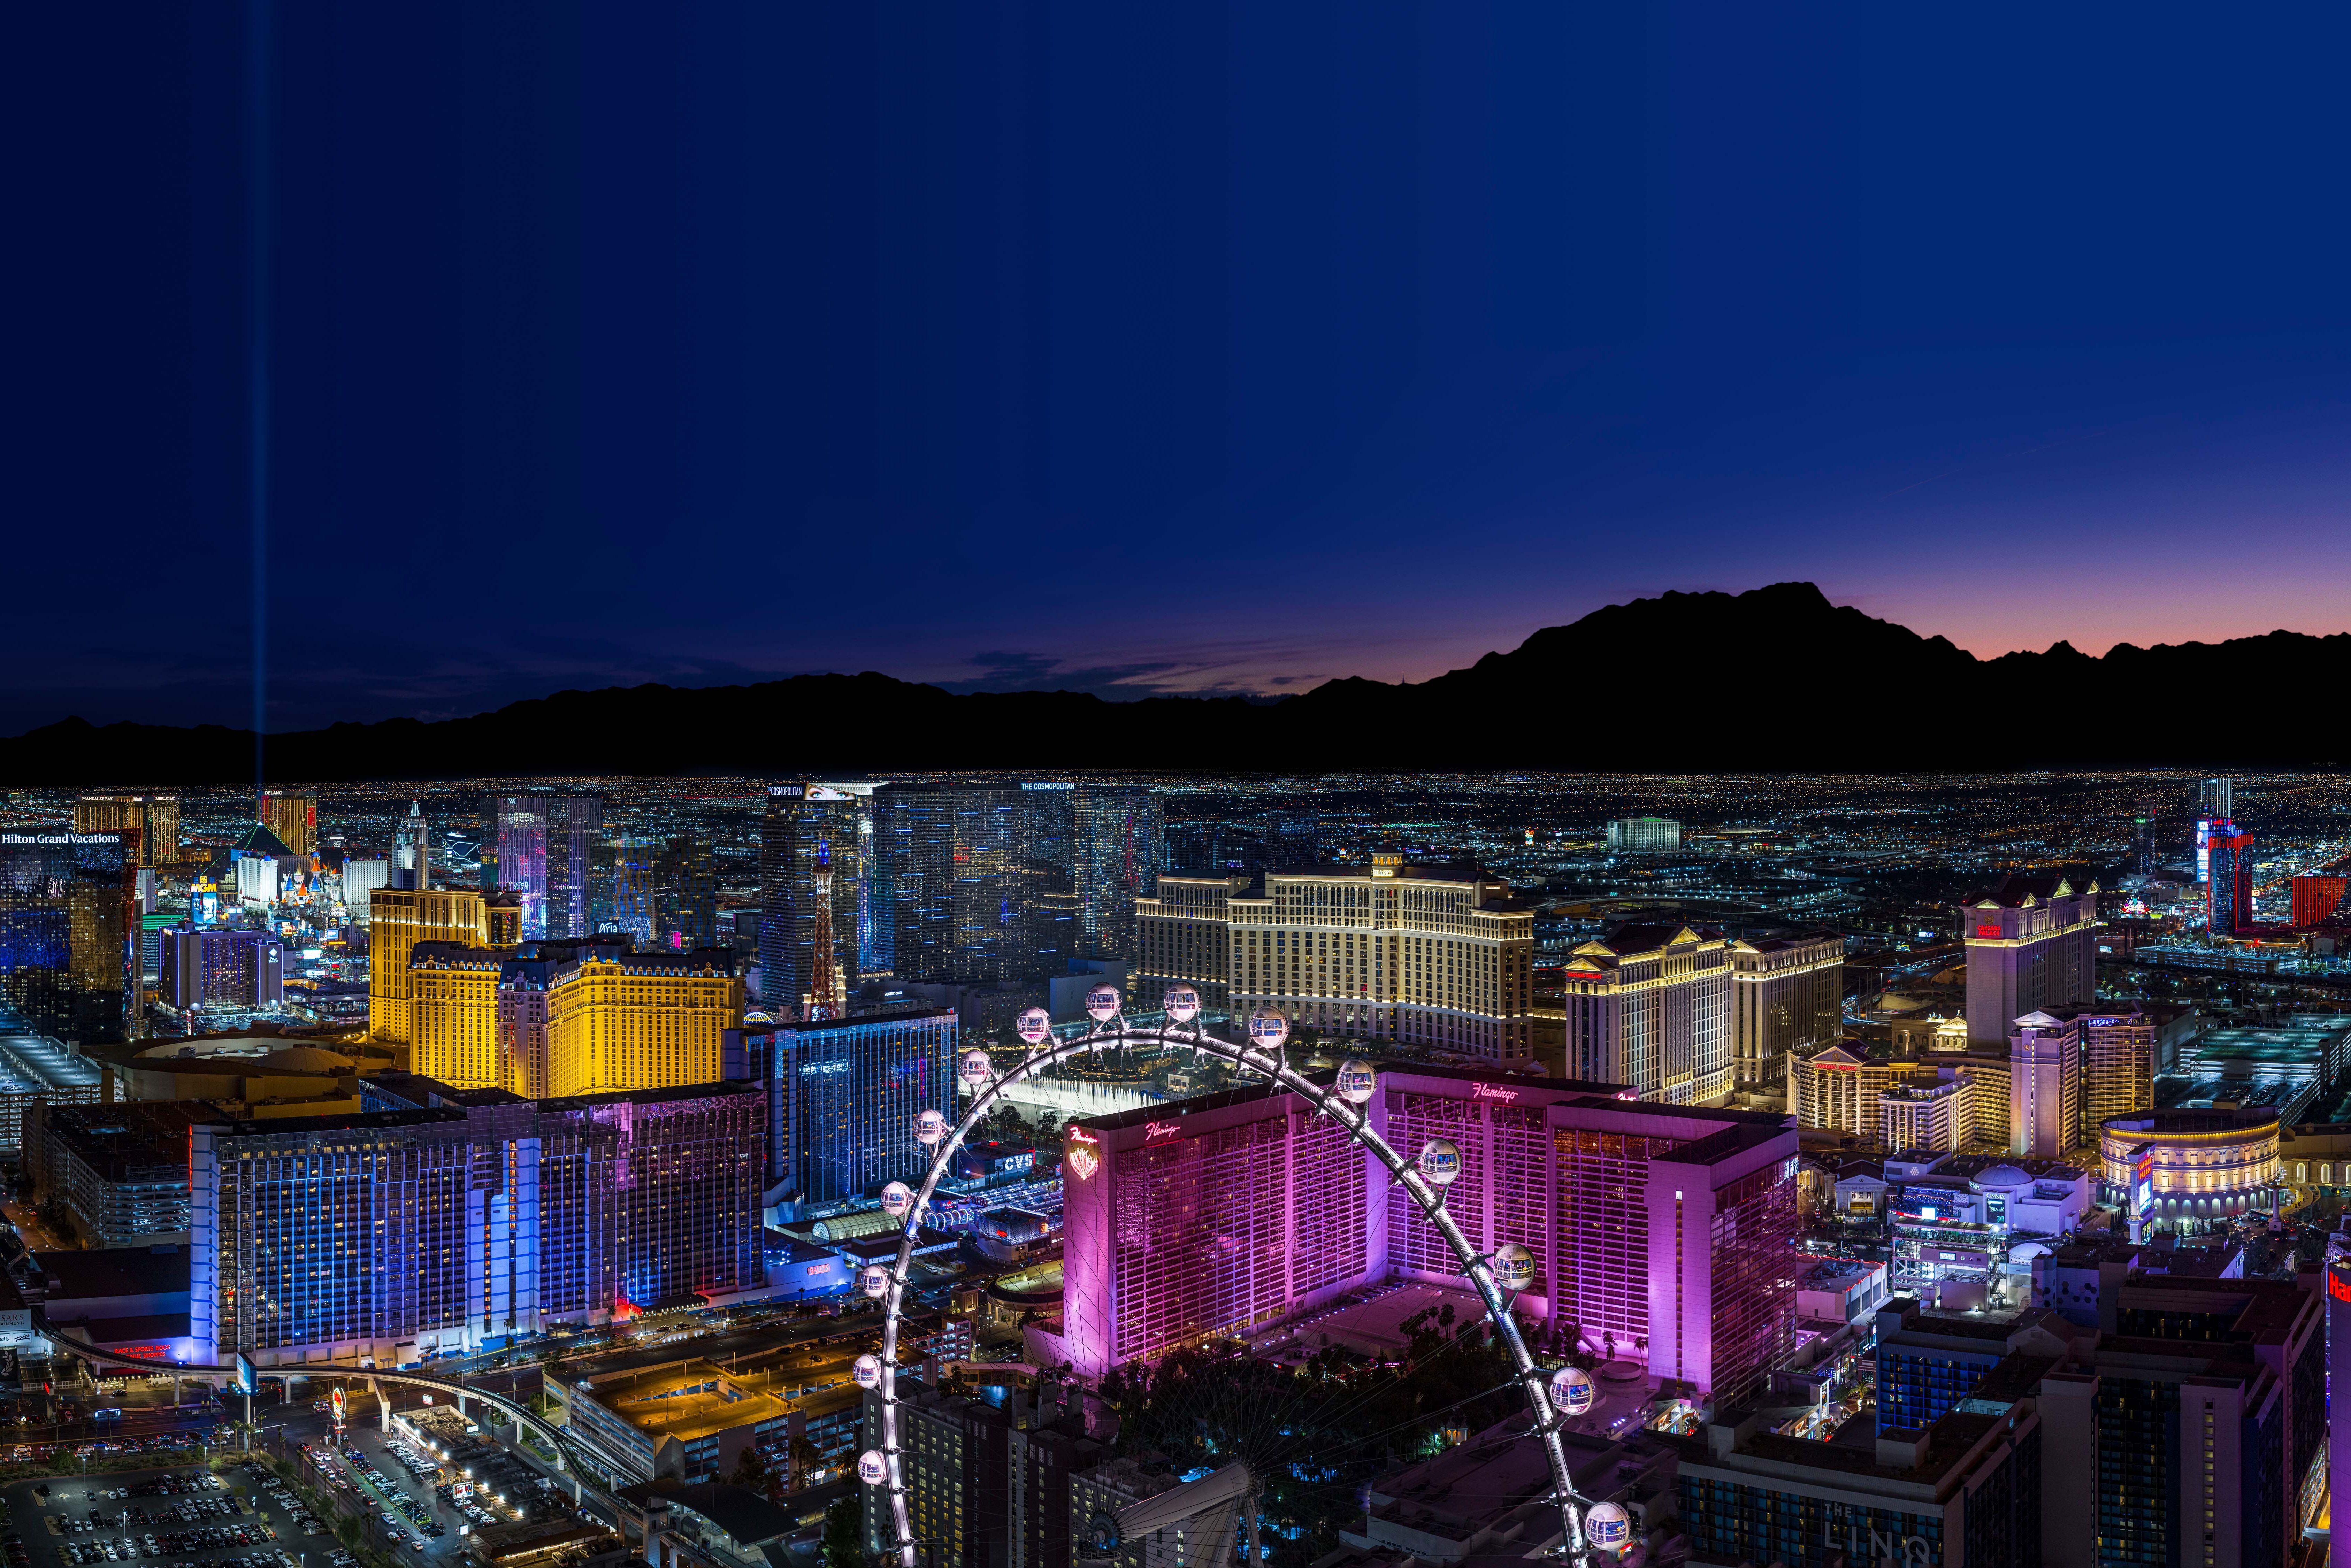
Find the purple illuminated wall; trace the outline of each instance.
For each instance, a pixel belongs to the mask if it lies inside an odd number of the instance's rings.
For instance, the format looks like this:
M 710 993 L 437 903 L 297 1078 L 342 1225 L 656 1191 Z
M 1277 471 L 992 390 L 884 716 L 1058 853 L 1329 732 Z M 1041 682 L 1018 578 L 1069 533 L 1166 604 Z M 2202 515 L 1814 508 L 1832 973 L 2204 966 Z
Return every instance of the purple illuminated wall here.
M 1782 1118 L 1635 1103 L 1599 1086 L 1417 1071 L 1384 1072 L 1372 1123 L 1404 1155 L 1441 1135 L 1463 1148 L 1465 1174 L 1447 1194 L 1448 1211 L 1480 1251 L 1518 1241 L 1537 1254 L 1537 1282 L 1517 1303 L 1523 1316 L 1577 1323 L 1596 1350 L 1648 1361 L 1653 1372 L 1743 1398 L 1785 1351 L 1793 1314 L 1793 1271 L 1780 1263 L 1792 1232 L 1795 1136 Z M 1073 1126 L 1081 1157 L 1065 1161 L 1064 1332 L 1037 1348 L 1090 1376 L 1211 1333 L 1232 1333 L 1313 1309 L 1352 1289 L 1389 1277 L 1459 1283 L 1458 1265 L 1432 1227 L 1342 1131 L 1286 1092 L 1206 1110 L 1126 1113 Z

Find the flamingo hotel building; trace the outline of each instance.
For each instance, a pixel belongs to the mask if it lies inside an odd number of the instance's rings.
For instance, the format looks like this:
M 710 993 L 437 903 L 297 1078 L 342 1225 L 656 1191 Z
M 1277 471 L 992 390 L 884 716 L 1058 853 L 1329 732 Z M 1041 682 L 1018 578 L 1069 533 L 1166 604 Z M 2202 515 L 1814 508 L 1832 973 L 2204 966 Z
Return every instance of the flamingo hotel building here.
M 1516 1306 L 1541 1326 L 1573 1324 L 1601 1354 L 1645 1362 L 1653 1380 L 1675 1380 L 1723 1405 L 1752 1398 L 1790 1347 L 1796 1287 L 1796 1132 L 1785 1115 L 1636 1102 L 1626 1085 L 1505 1076 L 1414 1064 L 1384 1067 L 1367 1111 L 1373 1125 L 1406 1158 L 1437 1137 L 1461 1148 L 1464 1174 L 1447 1190 L 1447 1207 L 1481 1253 L 1517 1241 L 1535 1253 L 1538 1278 Z M 1208 1338 L 1250 1333 L 1387 1281 L 1458 1283 L 1460 1266 L 1412 1199 L 1352 1137 L 1297 1093 L 1260 1085 L 1071 1124 L 1064 1134 L 1064 1317 L 1033 1351 L 1090 1376 Z

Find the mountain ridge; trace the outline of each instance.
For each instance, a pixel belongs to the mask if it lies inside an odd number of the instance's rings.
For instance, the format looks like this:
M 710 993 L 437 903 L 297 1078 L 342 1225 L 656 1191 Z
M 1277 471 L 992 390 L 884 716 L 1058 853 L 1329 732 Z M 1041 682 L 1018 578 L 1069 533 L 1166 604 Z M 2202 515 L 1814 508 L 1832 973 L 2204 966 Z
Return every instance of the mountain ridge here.
M 682 688 L 658 685 L 562 691 L 458 719 L 350 722 L 266 737 L 268 775 L 291 782 L 575 774 L 787 773 L 817 770 L 1109 768 L 1230 773 L 1510 768 L 1606 771 L 1967 771 L 2064 766 L 2341 765 L 2351 748 L 2312 697 L 2351 683 L 2351 635 L 2274 632 L 2216 643 L 2119 644 L 2095 658 L 2064 642 L 1983 660 L 1950 643 L 1833 602 L 1812 582 L 1781 582 L 1739 592 L 1678 591 L 1604 607 L 1416 685 L 1344 676 L 1270 702 L 1238 696 L 1161 696 L 1123 703 L 1072 692 L 953 693 L 873 672 L 802 675 L 744 685 Z M 219 726 L 94 725 L 75 716 L 0 741 L 0 786 L 91 785 L 129 780 L 228 785 L 252 778 L 252 733 Z

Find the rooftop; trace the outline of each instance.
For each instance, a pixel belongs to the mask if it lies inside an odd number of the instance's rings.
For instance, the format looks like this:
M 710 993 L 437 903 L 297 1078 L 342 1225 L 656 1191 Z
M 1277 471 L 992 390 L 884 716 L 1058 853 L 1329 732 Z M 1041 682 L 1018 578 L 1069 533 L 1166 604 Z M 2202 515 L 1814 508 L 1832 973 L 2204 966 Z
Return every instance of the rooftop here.
M 2084 873 L 2069 877 L 2064 874 L 2011 873 L 1989 888 L 1968 894 L 1961 902 L 1965 907 L 2027 907 L 2058 898 L 2100 891 L 2094 878 Z
M 1758 1462 L 1938 1488 L 1983 1441 L 2008 1423 L 2009 1416 L 1953 1410 L 1915 1437 L 1921 1442 L 1916 1465 L 1880 1462 L 1876 1448 L 1760 1432 L 1740 1442 L 1729 1456 L 1713 1456 L 1705 1432 L 1692 1437 L 1667 1436 L 1665 1440 L 1680 1451 L 1682 1466 L 1724 1466 L 1733 1469 L 1755 1469 Z M 1718 1418 L 1719 1422 L 1735 1420 L 1749 1413 L 1734 1411 Z
M 797 1516 L 744 1488 L 722 1482 L 706 1482 L 662 1490 L 642 1487 L 623 1489 L 622 1496 L 638 1500 L 666 1502 L 670 1507 L 688 1510 L 707 1521 L 737 1545 L 751 1545 L 789 1535 L 799 1527 Z
M 2121 1137 L 2137 1134 L 2152 1139 L 2236 1133 L 2249 1134 L 2277 1126 L 2278 1117 L 2274 1111 L 2251 1107 L 2236 1110 L 2204 1107 L 2127 1112 L 2106 1117 L 2100 1123 L 2101 1130 Z
M 180 1247 L 44 1251 L 34 1256 L 43 1276 L 51 1282 L 50 1300 L 86 1300 L 185 1293 L 190 1290 L 190 1252 Z
M 99 1087 L 101 1077 L 98 1065 L 86 1058 L 70 1052 L 61 1042 L 45 1036 L 26 1034 L 0 1035 L 0 1094 L 52 1092 L 63 1090 Z
M 201 1102 L 152 1102 L 104 1104 L 61 1104 L 47 1106 L 42 1135 L 56 1139 L 101 1179 L 117 1183 L 132 1179 L 132 1171 L 141 1172 L 141 1179 L 154 1180 L 156 1171 L 185 1180 L 189 1128 L 208 1113 Z

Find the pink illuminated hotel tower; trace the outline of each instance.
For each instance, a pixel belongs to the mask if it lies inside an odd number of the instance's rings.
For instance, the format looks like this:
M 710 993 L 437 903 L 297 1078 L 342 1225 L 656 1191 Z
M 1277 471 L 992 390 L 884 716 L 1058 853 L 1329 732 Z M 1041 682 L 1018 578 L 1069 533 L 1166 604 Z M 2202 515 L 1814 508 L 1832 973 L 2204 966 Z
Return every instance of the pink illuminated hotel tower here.
M 1440 1136 L 1460 1146 L 1464 1175 L 1447 1191 L 1447 1208 L 1482 1251 L 1517 1241 L 1535 1253 L 1538 1276 L 1517 1307 L 1543 1327 L 1573 1322 L 1595 1351 L 1646 1363 L 1653 1380 L 1677 1379 L 1722 1406 L 1751 1399 L 1789 1347 L 1794 1304 L 1797 1134 L 1785 1115 L 1636 1102 L 1624 1086 L 1552 1079 L 1516 1079 L 1416 1064 L 1382 1068 L 1368 1110 L 1374 1125 L 1405 1157 Z M 1297 1095 L 1265 1085 L 1072 1124 L 1064 1135 L 1064 1310 L 1061 1333 L 1040 1333 L 1037 1350 L 1091 1376 L 1211 1335 L 1242 1333 L 1325 1305 L 1348 1291 L 1390 1281 L 1461 1283 L 1451 1252 L 1372 1155 Z

